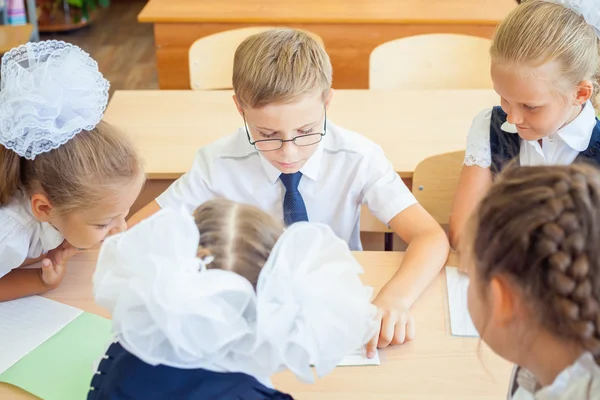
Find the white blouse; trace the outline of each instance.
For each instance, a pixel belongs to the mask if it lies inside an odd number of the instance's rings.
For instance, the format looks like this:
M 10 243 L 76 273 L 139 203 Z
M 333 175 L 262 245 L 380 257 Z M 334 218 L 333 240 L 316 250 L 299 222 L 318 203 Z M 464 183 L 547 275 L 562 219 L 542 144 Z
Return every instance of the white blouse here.
M 588 100 L 580 113 L 573 121 L 561 128 L 557 132 L 542 139 L 542 145 L 537 141 L 528 141 L 521 139 L 519 160 L 521 165 L 570 165 L 575 159 L 579 153 L 587 149 L 596 123 L 595 111 L 592 105 Z M 491 164 L 490 131 L 492 108 L 481 111 L 474 119 L 467 137 L 467 147 L 464 162 L 467 166 L 476 165 L 485 168 L 489 168 Z M 506 122 L 500 127 L 505 133 L 518 134 L 515 125 Z
M 508 400 L 572 400 L 570 399 L 585 400 L 600 399 L 600 367 L 595 361 L 591 353 L 586 352 L 572 365 L 568 367 L 559 374 L 551 385 L 541 388 L 537 387 L 536 381 L 529 378 L 533 376 L 525 370 L 519 369 L 518 375 L 524 375 L 522 380 L 517 376 L 520 385 L 513 396 L 508 396 Z
M 21 193 L 17 193 L 9 204 L 0 207 L 0 277 L 4 276 L 13 269 L 17 268 L 28 258 L 36 258 L 59 246 L 64 241 L 64 237 L 50 224 L 38 221 L 33 215 L 28 197 Z

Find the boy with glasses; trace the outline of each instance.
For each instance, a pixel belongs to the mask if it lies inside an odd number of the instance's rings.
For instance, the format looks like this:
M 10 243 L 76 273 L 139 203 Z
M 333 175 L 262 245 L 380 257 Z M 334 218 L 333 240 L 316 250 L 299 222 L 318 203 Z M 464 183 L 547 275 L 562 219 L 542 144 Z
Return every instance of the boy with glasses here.
M 236 50 L 233 75 L 234 101 L 245 125 L 235 133 L 198 150 L 192 169 L 175 182 L 167 191 L 131 218 L 130 226 L 165 207 L 185 208 L 191 213 L 197 206 L 210 199 L 221 197 L 259 207 L 289 225 L 300 220 L 327 224 L 354 250 L 361 250 L 360 233 L 360 212 L 362 204 L 366 204 L 374 215 L 387 224 L 409 245 L 401 267 L 374 300 L 382 319 L 380 330 L 368 346 L 367 353 L 373 355 L 376 347 L 402 343 L 414 336 L 414 322 L 407 311 L 417 298 L 439 272 L 447 258 L 449 247 L 445 233 L 430 215 L 421 207 L 395 171 L 379 146 L 358 134 L 337 126 L 325 118 L 333 95 L 331 65 L 327 53 L 311 36 L 301 31 L 289 29 L 276 29 L 248 37 Z

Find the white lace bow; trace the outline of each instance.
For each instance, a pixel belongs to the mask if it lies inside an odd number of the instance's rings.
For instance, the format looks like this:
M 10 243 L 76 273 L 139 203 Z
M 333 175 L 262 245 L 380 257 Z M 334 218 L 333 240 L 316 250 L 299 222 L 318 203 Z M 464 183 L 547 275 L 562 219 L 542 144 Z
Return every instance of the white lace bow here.
M 97 63 L 85 52 L 78 47 L 61 41 L 51 41 L 31 42 L 12 49 L 2 57 L 1 71 L 0 110 L 0 144 L 27 159 L 34 159 L 37 155 L 57 148 L 71 139 L 80 131 L 93 129 L 102 118 L 107 104 L 109 84 L 99 71 Z
M 600 0 L 544 0 L 551 3 L 563 5 L 564 7 L 572 10 L 583 17 L 587 23 L 593 27 L 599 39 L 600 39 Z
M 312 363 L 319 377 L 329 373 L 347 354 L 366 343 L 375 330 L 375 307 L 370 303 L 372 292 L 361 284 L 359 277 L 363 270 L 352 255 L 346 243 L 339 239 L 327 225 L 297 223 L 288 228 L 278 241 L 260 274 L 256 292 L 248 280 L 233 272 L 206 268 L 196 256 L 200 235 L 191 216 L 169 209 L 165 209 L 126 232 L 107 239 L 102 246 L 94 279 L 94 292 L 97 302 L 112 311 L 114 333 L 125 348 L 147 363 L 154 365 L 162 364 L 180 368 L 201 368 L 222 372 L 241 372 L 260 377 L 267 377 L 283 369 L 290 369 L 302 381 L 313 382 Z

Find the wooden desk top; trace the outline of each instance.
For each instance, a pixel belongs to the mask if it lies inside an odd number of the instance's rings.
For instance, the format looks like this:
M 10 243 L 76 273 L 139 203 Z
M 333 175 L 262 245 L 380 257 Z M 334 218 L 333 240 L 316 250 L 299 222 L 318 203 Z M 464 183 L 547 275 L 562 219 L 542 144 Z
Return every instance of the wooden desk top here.
M 278 374 L 272 379 L 276 387 L 293 395 L 296 400 L 381 400 L 385 399 L 436 400 L 498 400 L 505 399 L 511 369 L 511 365 L 492 353 L 479 339 L 454 337 L 449 334 L 449 326 L 446 295 L 445 276 L 442 272 L 430 286 L 413 307 L 413 313 L 417 326 L 416 338 L 413 342 L 380 351 L 381 365 L 368 367 L 341 367 L 313 385 L 300 384 L 289 371 Z M 91 280 L 98 251 L 90 250 L 77 255 L 71 262 L 63 284 L 46 297 L 107 317 L 109 313 L 93 302 Z M 363 252 L 354 254 L 365 269 L 363 281 L 378 291 L 396 270 L 403 256 L 401 252 Z M 0 398 L 4 400 L 32 400 L 32 396 L 19 389 L 0 384 Z
M 355 23 L 396 24 L 416 23 L 423 24 L 464 24 L 497 25 L 516 5 L 515 0 L 332 0 L 323 1 L 317 0 L 184 0 L 150 0 L 138 16 L 138 22 L 163 23 L 208 22 L 225 23 L 316 23 L 346 24 Z
M 337 125 L 360 133 L 381 146 L 397 171 L 404 178 L 410 178 L 417 164 L 428 156 L 464 149 L 466 145 L 466 137 L 473 118 L 481 109 L 499 104 L 499 98 L 493 90 L 418 91 L 336 90 L 327 117 Z M 145 169 L 150 179 L 175 179 L 190 169 L 197 149 L 237 130 L 243 123 L 234 105 L 231 91 L 116 91 L 105 114 L 105 119 L 120 128 L 132 138 L 145 160 Z

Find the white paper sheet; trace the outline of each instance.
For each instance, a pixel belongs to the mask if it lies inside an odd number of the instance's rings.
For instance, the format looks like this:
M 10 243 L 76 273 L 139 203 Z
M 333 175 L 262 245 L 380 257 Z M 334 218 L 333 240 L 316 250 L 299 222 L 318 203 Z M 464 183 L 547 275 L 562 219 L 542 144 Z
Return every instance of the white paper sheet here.
M 362 348 L 356 350 L 347 356 L 338 363 L 338 366 L 359 366 L 376 365 L 380 365 L 379 353 L 377 350 L 375 353 L 375 357 L 369 359 L 366 354 L 366 350 L 363 346 Z
M 0 302 L 0 375 L 26 355 L 58 332 L 83 312 L 82 310 L 51 300 L 38 296 L 33 296 L 6 302 Z
M 459 336 L 478 337 L 479 335 L 472 321 L 468 310 L 467 299 L 467 293 L 469 282 L 468 276 L 462 273 L 455 267 L 446 267 L 446 275 L 451 331 L 452 335 Z

